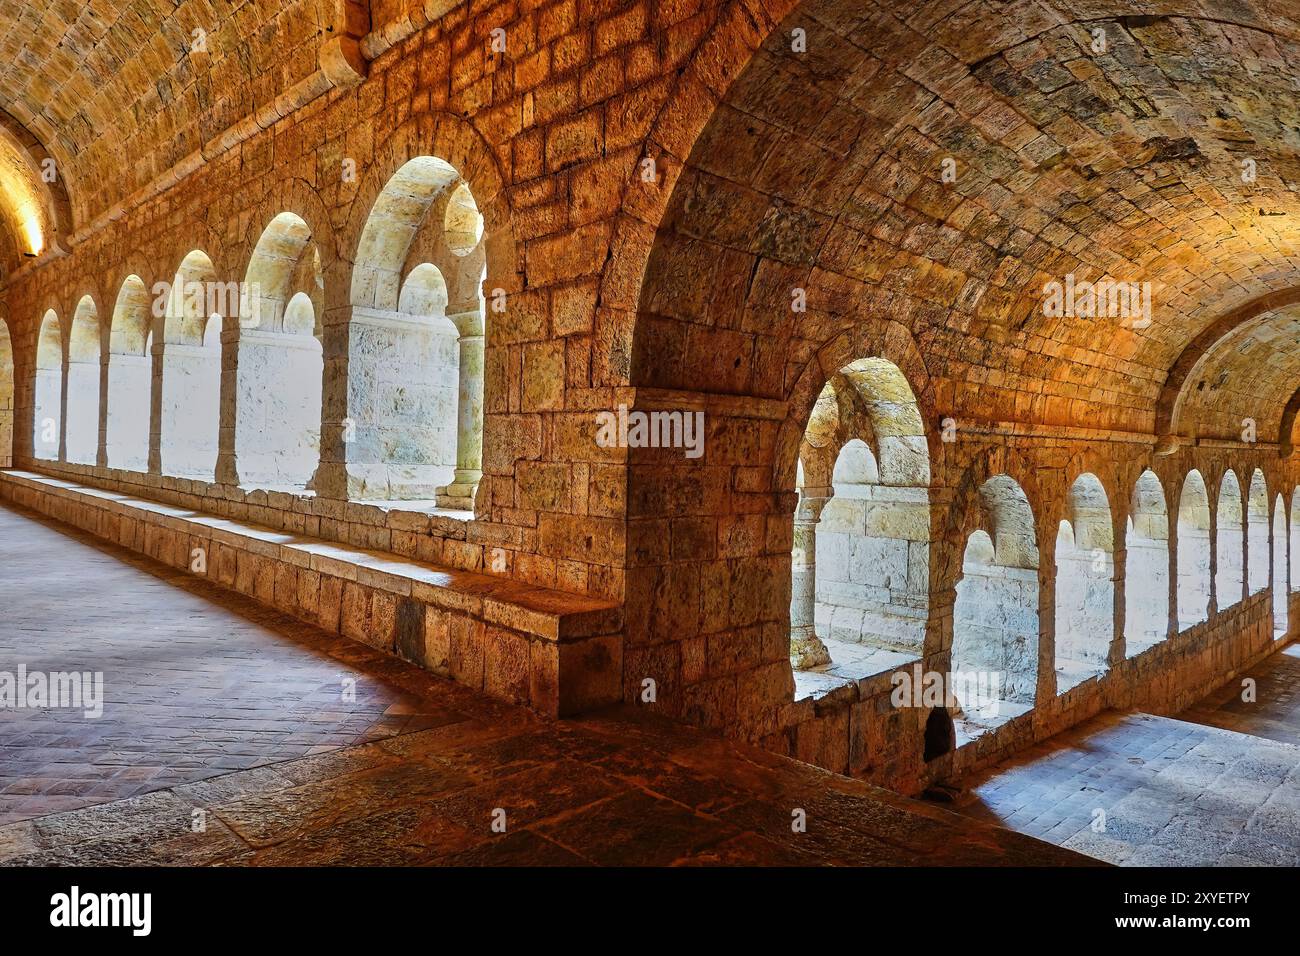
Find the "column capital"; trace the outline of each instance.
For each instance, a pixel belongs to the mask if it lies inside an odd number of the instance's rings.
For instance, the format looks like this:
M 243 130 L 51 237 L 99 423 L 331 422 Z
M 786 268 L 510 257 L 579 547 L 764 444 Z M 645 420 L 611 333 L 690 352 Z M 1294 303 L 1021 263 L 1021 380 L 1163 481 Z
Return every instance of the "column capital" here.
M 797 523 L 815 523 L 819 521 L 823 510 L 833 495 L 816 496 L 805 494 L 800 497 L 795 511 L 794 518 Z

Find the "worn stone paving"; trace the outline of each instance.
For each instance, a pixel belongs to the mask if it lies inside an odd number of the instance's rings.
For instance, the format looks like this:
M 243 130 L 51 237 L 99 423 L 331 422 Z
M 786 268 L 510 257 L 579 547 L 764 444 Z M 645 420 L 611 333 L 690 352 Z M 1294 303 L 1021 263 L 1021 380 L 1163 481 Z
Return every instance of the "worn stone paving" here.
M 213 607 L 213 587 L 188 575 L 108 549 L 81 535 L 81 545 L 48 525 L 0 507 L 0 672 L 102 672 L 105 702 L 103 717 L 88 720 L 80 709 L 18 709 L 0 712 L 0 823 L 113 800 L 424 727 L 441 720 L 441 712 L 393 684 L 367 678 L 360 665 L 377 663 L 355 643 L 321 633 L 238 597 L 222 596 L 229 609 Z
M 1232 681 L 1179 715 L 1182 719 L 1300 746 L 1300 645 L 1292 645 L 1275 654 L 1245 674 L 1242 679 Z M 1252 683 L 1249 700 L 1244 697 L 1248 689 L 1243 682 L 1247 677 Z
M 6 825 L 0 827 L 0 861 L 8 865 L 101 864 L 803 865 L 1092 864 L 1086 857 L 775 755 L 642 714 L 619 712 L 573 721 L 549 722 L 370 649 L 320 632 L 201 581 L 0 507 L 0 666 L 103 669 L 109 701 L 99 721 L 52 710 L 0 710 L 0 779 Z M 343 679 L 356 680 L 355 701 L 341 695 Z M 794 832 L 795 811 L 804 811 L 806 832 Z
M 1143 714 L 1109 712 L 1049 739 L 967 782 L 971 796 L 960 812 L 1117 864 L 1135 866 L 1234 866 L 1297 865 L 1300 861 L 1300 747 L 1191 722 Z

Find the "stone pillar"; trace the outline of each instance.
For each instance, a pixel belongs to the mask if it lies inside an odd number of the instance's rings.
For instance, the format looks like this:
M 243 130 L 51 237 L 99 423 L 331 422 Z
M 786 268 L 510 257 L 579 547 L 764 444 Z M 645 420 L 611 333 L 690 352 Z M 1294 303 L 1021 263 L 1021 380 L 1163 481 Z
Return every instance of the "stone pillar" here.
M 237 460 L 236 432 L 238 415 L 239 363 L 243 317 L 236 320 L 223 318 L 221 336 L 221 361 L 218 422 L 217 454 L 213 477 L 217 483 L 234 486 L 241 484 Z M 294 387 L 294 382 L 276 383 L 266 382 L 263 387 Z
M 14 354 L 6 327 L 0 322 L 0 468 L 11 467 L 18 445 L 15 438 L 16 408 L 19 398 L 16 385 L 18 357 Z
M 347 473 L 348 445 L 353 435 L 353 428 L 348 417 L 349 341 L 350 305 L 326 307 L 321 317 L 323 360 L 320 441 L 320 461 L 307 487 L 319 498 L 345 501 L 348 496 L 348 480 Z M 327 288 L 332 288 L 327 278 Z
M 152 383 L 150 391 L 150 409 L 149 446 L 147 468 L 149 475 L 160 476 L 162 472 L 161 450 L 164 364 L 165 360 L 164 324 L 162 318 L 153 322 L 152 347 Z
M 482 476 L 484 352 L 484 324 L 482 314 L 476 310 L 449 316 L 458 329 L 458 364 L 459 368 L 458 387 L 456 465 L 452 482 L 437 490 L 437 504 L 442 507 L 473 511 L 477 488 Z
M 57 461 L 61 463 L 67 463 L 67 431 L 69 400 L 69 382 L 71 370 L 71 363 L 67 359 L 66 354 L 62 360 L 62 369 L 60 387 L 59 412 L 59 431 Z
M 1178 512 L 1174 511 L 1167 521 L 1166 557 L 1169 570 L 1168 575 L 1168 608 L 1165 639 L 1173 638 L 1179 631 L 1179 576 L 1180 572 L 1178 558 L 1179 547 L 1178 538 Z
M 1054 540 L 1038 541 L 1039 562 L 1035 572 L 1038 584 L 1038 618 L 1037 661 L 1034 702 L 1036 706 L 1057 696 L 1057 681 L 1056 584 L 1058 568 L 1055 558 Z
M 1128 553 L 1126 547 L 1115 548 L 1112 557 L 1112 565 L 1111 576 L 1113 603 L 1112 639 L 1108 652 L 1107 666 L 1112 668 L 1120 664 L 1125 660 L 1127 652 L 1127 637 L 1126 633 L 1127 621 L 1127 565 Z
M 1210 497 L 1207 490 L 1207 496 L 1209 516 L 1208 540 L 1209 548 L 1209 577 L 1208 588 L 1209 594 L 1206 613 L 1206 621 L 1211 620 L 1218 612 L 1218 603 L 1219 599 L 1217 578 L 1218 572 L 1218 496 Z
M 801 497 L 794 516 L 794 544 L 792 554 L 792 584 L 790 614 L 791 634 L 791 657 L 795 669 L 804 670 L 830 663 L 829 650 L 815 632 L 816 580 L 816 530 L 822 512 L 830 497 L 829 493 L 815 496 L 806 492 Z M 826 493 L 830 489 L 817 489 Z
M 97 447 L 95 463 L 98 468 L 106 468 L 108 463 L 107 442 L 110 387 L 110 367 L 112 356 L 111 349 L 102 347 L 100 355 L 99 394 L 99 416 L 97 438 Z

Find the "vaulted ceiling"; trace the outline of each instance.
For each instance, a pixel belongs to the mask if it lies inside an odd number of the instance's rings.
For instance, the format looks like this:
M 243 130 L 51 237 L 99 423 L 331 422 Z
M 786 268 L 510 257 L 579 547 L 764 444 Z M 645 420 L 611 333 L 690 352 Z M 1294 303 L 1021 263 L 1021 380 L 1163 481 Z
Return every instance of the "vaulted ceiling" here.
M 929 364 L 936 405 L 961 417 L 1151 431 L 1166 378 L 1198 336 L 1245 304 L 1300 285 L 1300 5 L 1279 0 L 1144 2 L 1038 0 L 911 3 L 809 0 L 788 17 L 730 89 L 688 160 L 659 233 L 642 299 L 643 349 L 634 356 L 634 378 L 644 384 L 690 388 L 702 368 L 712 390 L 784 398 L 818 349 L 844 332 L 887 317 L 907 325 Z M 1258 420 L 1260 441 L 1276 439 L 1281 409 L 1300 379 L 1293 312 L 1256 316 L 1239 341 L 1215 337 L 1187 359 L 1189 388 L 1220 381 L 1217 406 L 1181 403 L 1204 420 L 1175 422 L 1179 431 L 1236 437 L 1246 416 Z M 1151 321 L 1044 313 L 1044 287 L 1069 278 L 1151 284 Z M 790 288 L 806 288 L 807 311 L 791 313 Z
M 0 106 L 51 155 L 71 202 L 71 219 L 80 225 L 113 206 L 317 69 L 319 45 L 334 19 L 332 0 L 282 0 L 251 2 L 211 0 L 0 0 Z M 13 220 L 21 200 L 5 191 L 3 220 Z

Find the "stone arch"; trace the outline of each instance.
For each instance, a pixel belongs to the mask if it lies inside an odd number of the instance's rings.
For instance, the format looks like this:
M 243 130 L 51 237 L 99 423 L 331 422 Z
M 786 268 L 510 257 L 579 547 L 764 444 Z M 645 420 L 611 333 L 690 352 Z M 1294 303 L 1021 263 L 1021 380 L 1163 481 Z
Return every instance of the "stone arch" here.
M 88 293 L 77 302 L 69 332 L 66 394 L 66 461 L 77 464 L 94 465 L 98 457 L 102 359 L 101 348 L 102 335 L 97 304 Z
M 122 286 L 133 276 L 143 284 L 149 307 L 147 313 L 152 327 L 153 319 L 161 317 L 162 308 L 153 306 L 155 297 L 159 298 L 160 303 L 165 303 L 167 293 L 158 289 L 159 273 L 160 265 L 155 256 L 144 250 L 132 249 L 117 263 L 105 280 L 106 295 L 115 290 L 120 294 Z M 170 280 L 172 276 L 168 275 L 165 280 Z
M 257 214 L 250 221 L 238 247 L 232 250 L 232 272 L 242 275 L 247 273 L 270 221 L 280 214 L 291 213 L 305 223 L 310 234 L 313 248 L 320 257 L 320 270 L 323 276 L 330 272 L 340 260 L 339 238 L 334 219 L 316 189 L 300 178 L 277 180 L 265 197 L 257 203 Z M 346 300 L 346 288 L 337 291 L 331 287 L 337 297 L 335 302 L 313 299 L 313 303 L 320 310 L 337 305 Z
M 63 388 L 63 347 L 61 326 L 57 313 L 49 308 L 42 318 L 37 335 L 33 408 L 33 452 L 35 458 L 56 461 L 61 457 L 62 392 Z
M 1059 522 L 1055 558 L 1055 656 L 1058 693 L 1062 693 L 1085 681 L 1103 675 L 1107 669 L 1114 637 L 1115 602 L 1113 518 L 1107 494 L 1100 480 L 1092 473 L 1082 473 L 1071 485 L 1066 498 L 1066 517 Z
M 978 488 L 979 527 L 966 538 L 953 615 L 953 635 L 950 668 L 953 689 L 960 705 L 957 738 L 963 744 L 1033 708 L 1037 696 L 1039 651 L 1039 552 L 1033 511 L 1020 484 L 1009 475 L 1001 474 L 986 479 Z M 968 700 L 963 687 L 998 685 L 996 694 L 980 693 Z
M 56 163 L 58 174 L 51 183 L 40 177 L 48 203 L 47 216 L 53 228 L 45 246 L 61 252 L 67 252 L 68 241 L 75 231 L 75 225 L 65 172 L 70 166 L 65 163 Z M 0 125 L 27 154 L 33 166 L 38 172 L 42 170 L 46 161 L 54 159 L 43 142 L 26 126 L 6 110 L 0 109 Z
M 505 365 L 494 357 L 493 326 L 485 317 L 503 307 L 502 322 L 536 305 L 521 290 L 524 270 L 516 250 L 502 172 L 493 151 L 469 123 L 447 113 L 423 113 L 406 120 L 394 113 L 391 132 L 380 145 L 359 184 L 339 239 L 342 285 L 325 309 L 326 377 L 351 383 L 336 395 L 326 393 L 325 430 L 322 434 L 322 472 L 317 474 L 316 491 L 351 498 L 409 498 L 437 493 L 438 506 L 471 510 L 486 450 L 496 441 L 509 442 L 485 416 L 485 395 L 506 395 Z M 443 259 L 435 263 L 454 289 L 448 297 L 448 317 L 455 326 L 459 381 L 454 396 L 455 461 L 439 475 L 419 459 L 426 454 L 419 441 L 390 440 L 373 418 L 373 390 L 353 387 L 372 373 L 364 371 L 366 352 L 384 348 L 367 329 L 367 316 L 354 305 L 357 254 L 365 248 L 364 232 L 382 193 L 405 166 L 420 157 L 433 157 L 451 166 L 470 189 L 482 218 L 482 236 L 474 255 L 445 257 L 461 263 L 454 269 Z M 416 264 L 430 258 L 430 233 L 436 234 L 432 245 L 445 250 L 446 209 L 440 206 L 437 221 L 412 231 L 399 262 L 386 268 L 385 296 L 393 292 Z M 518 450 L 510 445 L 496 453 L 506 474 L 514 470 L 503 461 Z M 494 291 L 494 310 L 487 309 L 484 297 L 486 287 Z M 384 456 L 406 459 L 390 470 Z M 351 441 L 343 442 L 342 421 L 347 421 Z M 459 183 L 450 183 L 442 198 L 449 198 Z M 354 359 L 362 360 L 356 376 L 351 374 Z M 449 476 L 450 484 L 432 484 Z
M 841 447 L 832 471 L 832 484 L 840 494 L 853 494 L 855 489 L 880 483 L 880 467 L 870 445 L 861 439 L 855 437 Z
M 447 284 L 440 270 L 431 262 L 423 262 L 412 268 L 406 276 L 398 296 L 397 311 L 406 314 L 446 317 L 448 297 Z
M 1300 285 L 1263 294 L 1223 314 L 1187 344 L 1169 370 L 1156 402 L 1155 434 L 1161 439 L 1173 436 L 1179 427 L 1180 412 L 1185 400 L 1187 383 L 1195 379 L 1197 370 L 1211 353 L 1239 329 L 1272 312 L 1300 302 Z M 1288 419 L 1284 413 L 1282 431 L 1286 433 L 1278 436 L 1279 443 L 1289 443 Z M 1289 422 L 1295 421 L 1293 411 Z
M 843 676 L 864 677 L 918 658 L 924 649 L 929 592 L 929 454 L 924 423 L 908 379 L 896 365 L 884 358 L 870 357 L 849 360 L 826 381 L 806 425 L 801 458 L 810 459 L 818 485 L 801 484 L 792 558 L 791 650 L 797 666 L 805 667 L 831 660 Z M 814 623 L 817 649 L 807 651 L 812 636 L 803 632 Z
M 1166 497 L 1162 484 L 1153 471 L 1145 469 L 1134 483 L 1126 525 L 1125 600 L 1125 656 L 1134 657 L 1167 638 L 1169 631 L 1170 560 L 1169 545 L 1169 516 Z
M 319 463 L 324 364 L 320 325 L 315 303 L 322 303 L 324 285 L 319 248 L 308 223 L 294 211 L 280 211 L 265 225 L 249 257 L 240 291 L 235 370 L 234 441 L 236 476 L 242 486 L 299 492 L 307 487 Z
M 185 254 L 169 283 L 155 285 L 156 302 L 161 299 L 165 302 L 162 317 L 163 344 L 182 344 L 201 347 L 207 334 L 210 316 L 222 314 L 223 307 L 231 314 L 238 314 L 238 289 L 230 283 L 219 283 L 217 271 L 210 256 L 204 250 L 196 248 Z
M 206 252 L 196 249 L 186 254 L 166 291 L 161 342 L 155 341 L 155 350 L 161 349 L 161 386 L 155 389 L 160 405 L 155 418 L 161 425 L 157 443 L 162 474 L 211 481 L 215 475 L 220 425 L 223 316 L 236 316 L 239 308 L 238 283 L 219 281 L 215 267 Z
M 961 577 L 964 563 L 962 550 L 973 531 L 988 528 L 988 512 L 983 491 L 985 485 L 994 478 L 1007 477 L 1021 490 L 1032 483 L 1035 470 L 1031 462 L 1008 445 L 994 445 L 984 448 L 965 465 L 952 491 L 950 505 L 945 509 L 935 509 L 932 537 L 947 542 L 950 546 L 936 553 L 934 587 L 953 588 Z M 1050 516 L 1026 492 L 1025 498 L 1036 530 L 1051 524 Z M 1034 543 L 1040 551 L 1055 538 L 1043 536 Z
M 433 155 L 416 155 L 399 166 L 377 194 L 360 233 L 351 267 L 348 416 L 354 425 L 354 440 L 348 448 L 348 495 L 359 498 L 437 499 L 439 505 L 470 510 L 481 474 L 485 314 L 480 288 L 469 310 L 448 315 L 446 269 L 487 268 L 487 247 L 481 259 L 473 255 L 477 245 L 452 255 L 447 240 L 447 203 L 462 189 L 470 195 L 473 187 L 449 161 Z M 442 251 L 441 268 L 421 258 L 431 248 Z M 456 242 L 468 237 L 458 232 Z
M 483 232 L 483 219 L 468 184 L 463 181 L 452 190 L 447 202 L 444 215 L 444 233 L 448 247 L 453 254 L 462 257 L 471 253 L 480 243 Z
M 1244 578 L 1245 530 L 1244 526 L 1245 510 L 1241 485 L 1233 469 L 1225 469 L 1216 498 L 1216 570 L 1214 586 L 1217 610 L 1221 611 L 1240 602 L 1243 596 Z
M 132 272 L 123 279 L 115 300 L 109 332 L 105 454 L 108 467 L 143 473 L 148 468 L 153 372 L 152 350 L 153 336 L 152 298 L 146 280 Z
M 777 434 L 772 481 L 774 487 L 781 490 L 794 488 L 794 473 L 800 457 L 799 450 L 806 440 L 817 403 L 823 399 L 826 383 L 844 367 L 864 356 L 893 367 L 899 374 L 897 380 L 890 375 L 891 386 L 905 385 L 922 427 L 920 432 L 927 440 L 926 456 L 930 462 L 938 459 L 938 437 L 933 428 L 925 428 L 923 424 L 935 421 L 931 378 L 919 349 L 908 330 L 896 322 L 880 322 L 867 325 L 842 333 L 829 342 L 801 370 L 788 396 L 789 411 L 781 421 Z
M 1269 497 L 1267 483 L 1263 472 L 1257 467 L 1252 474 L 1247 494 L 1246 505 L 1246 580 L 1247 594 L 1255 594 L 1268 588 L 1270 583 L 1270 524 Z
M 284 318 L 285 330 L 294 334 L 304 336 L 319 335 L 320 323 L 311 298 L 306 292 L 299 291 L 293 295 L 285 307 Z
M 1210 536 L 1211 520 L 1208 490 L 1199 470 L 1192 469 L 1185 477 L 1180 495 L 1177 525 L 1177 603 L 1178 627 L 1181 632 L 1208 619 L 1211 596 L 1211 545 Z
M 1293 454 L 1295 449 L 1294 438 L 1294 428 L 1297 416 L 1300 415 L 1300 387 L 1291 396 L 1284 407 L 1281 418 L 1278 438 L 1279 456 L 1284 459 L 1290 458 Z
M 362 176 L 350 205 L 345 226 L 338 237 L 340 257 L 354 265 L 362 234 L 377 199 L 396 173 L 412 159 L 420 157 L 437 157 L 452 166 L 469 186 L 483 221 L 482 241 L 486 247 L 491 270 L 489 279 L 509 292 L 517 290 L 517 278 L 523 271 L 517 259 L 509 206 L 503 189 L 506 179 L 490 146 L 470 124 L 460 117 L 444 113 L 416 115 L 405 122 L 395 122 Z

